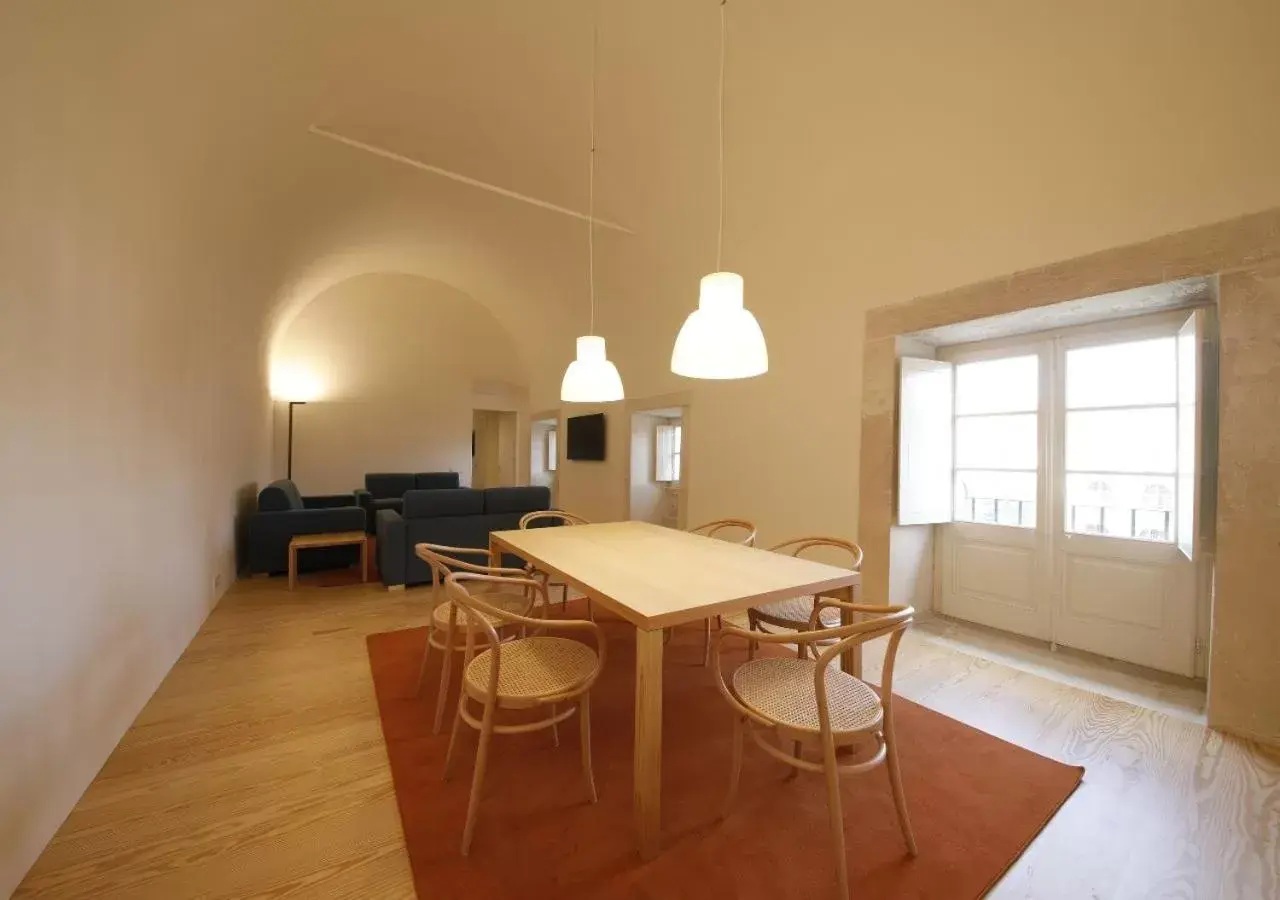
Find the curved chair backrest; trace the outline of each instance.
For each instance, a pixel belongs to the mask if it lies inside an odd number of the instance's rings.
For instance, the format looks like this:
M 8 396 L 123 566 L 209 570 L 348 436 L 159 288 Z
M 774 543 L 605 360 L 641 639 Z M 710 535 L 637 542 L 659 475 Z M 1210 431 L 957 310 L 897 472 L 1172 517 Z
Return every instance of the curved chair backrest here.
M 528 578 L 530 573 L 525 569 L 496 567 L 469 562 L 459 557 L 465 555 L 483 558 L 487 563 L 490 552 L 486 549 L 454 547 L 423 542 L 414 545 L 415 554 L 431 566 L 433 594 L 439 585 L 443 585 L 450 574 L 454 571 L 462 571 L 476 574 Z
M 528 529 L 533 522 L 544 520 L 553 520 L 564 526 L 591 524 L 585 518 L 563 510 L 541 510 L 527 513 L 520 518 L 518 527 L 522 530 Z
M 849 625 L 824 630 L 828 639 L 834 637 L 835 641 L 817 655 L 815 674 L 815 688 L 823 731 L 829 733 L 830 728 L 825 668 L 836 661 L 845 650 L 881 637 L 890 637 L 883 659 L 879 694 L 886 710 L 891 706 L 893 694 L 893 679 L 896 656 L 901 638 L 913 621 L 915 612 L 912 606 L 892 606 L 876 607 L 823 599 L 815 607 L 815 617 L 822 606 L 844 606 L 864 615 L 869 614 L 875 617 Z M 821 635 L 824 631 L 816 631 L 808 635 Z
M 847 553 L 849 557 L 848 568 L 859 572 L 864 553 L 858 544 L 839 538 L 824 536 L 807 536 L 789 540 L 769 548 L 770 552 L 776 552 L 794 556 L 802 556 L 817 548 L 830 548 Z
M 723 536 L 719 539 L 754 547 L 757 534 L 756 526 L 746 519 L 727 518 L 709 522 L 689 530 L 691 533 L 709 537 L 719 537 L 722 531 L 740 530 L 746 533 L 741 536 L 736 536 L 732 539 Z
M 545 610 L 548 604 L 546 585 L 541 581 L 522 575 L 518 577 L 466 572 L 451 573 L 445 583 L 447 594 L 457 613 L 469 616 L 480 624 L 480 629 L 491 650 L 498 647 L 500 639 L 495 626 L 518 625 L 540 633 L 550 631 L 590 632 L 594 635 L 598 663 L 590 675 L 580 683 L 561 688 L 559 692 L 566 696 L 576 695 L 589 688 L 597 679 L 605 663 L 607 644 L 603 630 L 595 622 L 572 619 L 541 619 L 513 613 L 487 603 L 482 592 L 471 588 L 498 588 L 504 585 L 534 592 L 540 598 Z M 502 654 L 495 652 L 490 667 L 487 691 L 489 702 L 496 698 Z M 554 693 L 535 698 L 536 703 L 554 703 L 558 698 Z M 470 663 L 473 648 L 468 644 L 465 665 Z

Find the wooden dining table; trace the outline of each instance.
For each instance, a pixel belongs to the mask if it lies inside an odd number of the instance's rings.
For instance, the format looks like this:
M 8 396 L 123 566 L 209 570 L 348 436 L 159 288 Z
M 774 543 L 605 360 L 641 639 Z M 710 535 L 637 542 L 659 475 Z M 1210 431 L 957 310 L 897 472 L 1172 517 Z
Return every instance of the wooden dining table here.
M 636 662 L 633 802 L 637 847 L 644 860 L 654 858 L 661 850 L 662 701 L 664 629 L 799 596 L 819 594 L 852 601 L 860 577 L 856 571 L 641 522 L 633 521 L 491 532 L 490 541 L 491 564 L 498 565 L 503 553 L 514 553 L 636 627 Z M 840 663 L 845 671 L 861 676 L 860 648 L 843 653 Z M 846 625 L 853 614 L 841 611 Z

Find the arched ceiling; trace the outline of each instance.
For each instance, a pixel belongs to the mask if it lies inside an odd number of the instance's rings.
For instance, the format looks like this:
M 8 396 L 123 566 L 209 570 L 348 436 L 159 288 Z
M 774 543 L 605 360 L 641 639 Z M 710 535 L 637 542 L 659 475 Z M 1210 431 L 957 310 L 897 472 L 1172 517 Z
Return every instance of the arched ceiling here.
M 297 0 L 217 2 L 20 0 L 7 6 L 1 66 L 34 116 L 46 116 L 100 166 L 99 178 L 138 200 L 136 213 L 191 265 L 240 274 L 230 299 L 266 342 L 277 325 L 325 286 L 366 271 L 413 272 L 448 283 L 488 307 L 529 349 L 536 390 L 550 388 L 586 321 L 585 227 L 581 221 L 437 177 L 315 136 L 313 125 L 568 208 L 585 209 L 590 16 L 598 5 L 600 21 L 597 211 L 636 233 L 599 232 L 597 267 L 602 325 L 668 342 L 714 261 L 717 4 L 712 0 Z M 1223 5 L 1189 0 L 1173 15 L 1153 18 L 1146 4 L 1089 0 L 1067 8 L 997 2 L 890 5 L 832 0 L 736 0 L 730 6 L 726 151 L 728 190 L 726 263 L 747 272 L 769 265 L 771 294 L 749 299 L 764 322 L 808 302 L 875 305 L 1280 203 L 1280 122 L 1257 101 L 1280 94 L 1272 37 L 1280 31 L 1280 7 L 1266 0 Z M 30 89 L 38 69 L 43 90 L 62 97 L 56 115 L 35 109 Z

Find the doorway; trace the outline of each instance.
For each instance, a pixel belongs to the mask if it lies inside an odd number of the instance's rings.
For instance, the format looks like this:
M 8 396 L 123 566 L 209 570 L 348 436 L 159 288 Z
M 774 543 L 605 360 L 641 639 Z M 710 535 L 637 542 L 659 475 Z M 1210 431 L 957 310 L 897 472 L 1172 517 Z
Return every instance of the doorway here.
M 680 406 L 632 412 L 630 426 L 629 518 L 674 528 L 681 527 L 683 478 L 684 412 Z
M 1204 520 L 1200 484 L 1204 438 L 1205 311 L 1197 310 L 942 349 L 938 361 L 918 361 L 937 387 L 947 386 L 950 514 L 940 527 L 936 547 L 939 610 L 946 615 L 1190 677 L 1196 673 L 1199 609 L 1203 599 L 1196 550 Z M 911 366 L 904 360 L 904 420 Z
M 476 488 L 485 488 L 517 484 L 517 447 L 518 417 L 516 412 L 475 409 L 473 413 L 471 487 Z
M 551 493 L 552 505 L 556 506 L 556 475 L 559 468 L 559 431 L 557 418 L 549 414 L 531 421 L 530 432 L 530 484 L 548 487 Z

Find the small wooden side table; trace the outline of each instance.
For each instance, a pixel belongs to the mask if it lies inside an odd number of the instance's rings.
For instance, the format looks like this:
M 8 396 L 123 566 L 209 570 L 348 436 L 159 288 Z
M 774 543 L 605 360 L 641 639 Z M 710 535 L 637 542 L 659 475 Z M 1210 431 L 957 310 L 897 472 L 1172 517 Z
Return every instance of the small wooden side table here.
M 297 572 L 297 550 L 304 549 L 360 544 L 361 580 L 367 583 L 368 575 L 368 544 L 367 535 L 362 530 L 342 532 L 320 533 L 294 536 L 290 541 L 288 551 L 288 566 L 289 590 L 294 591 Z

